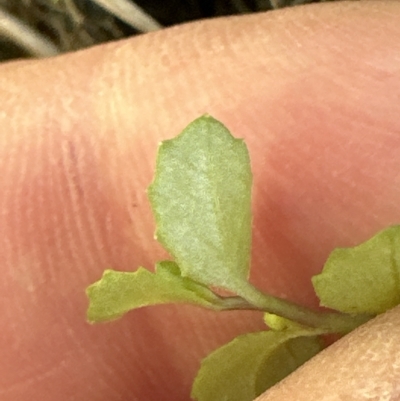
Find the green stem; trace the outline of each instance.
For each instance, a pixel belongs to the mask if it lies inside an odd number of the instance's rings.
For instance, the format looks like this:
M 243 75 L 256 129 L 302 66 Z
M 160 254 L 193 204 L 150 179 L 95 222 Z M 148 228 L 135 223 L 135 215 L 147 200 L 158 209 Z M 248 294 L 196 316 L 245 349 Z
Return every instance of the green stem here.
M 227 297 L 221 297 L 219 305 L 221 311 L 238 310 L 252 310 L 261 311 L 261 309 L 249 303 L 248 301 L 241 297 L 237 296 L 231 296 Z
M 352 315 L 339 312 L 327 312 L 317 311 L 301 306 L 289 301 L 263 293 L 250 284 L 238 292 L 239 297 L 228 297 L 224 298 L 224 309 L 253 309 L 275 314 L 306 326 L 323 329 L 330 333 L 339 333 L 344 334 L 349 332 L 374 317 L 370 315 Z

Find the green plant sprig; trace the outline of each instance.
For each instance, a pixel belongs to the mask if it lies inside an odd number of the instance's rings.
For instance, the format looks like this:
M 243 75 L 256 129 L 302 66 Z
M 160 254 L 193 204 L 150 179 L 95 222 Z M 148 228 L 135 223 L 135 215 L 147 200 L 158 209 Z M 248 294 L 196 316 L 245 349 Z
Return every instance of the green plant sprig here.
M 115 319 L 136 308 L 165 303 L 188 303 L 218 311 L 233 310 L 259 310 L 264 312 L 264 320 L 269 330 L 239 336 L 204 359 L 192 388 L 192 398 L 199 401 L 218 401 L 222 399 L 233 401 L 250 401 L 293 371 L 325 347 L 320 336 L 331 333 L 346 334 L 375 316 L 400 303 L 400 226 L 389 227 L 361 245 L 351 248 L 338 248 L 331 253 L 321 273 L 311 279 L 322 305 L 332 311 L 316 311 L 262 292 L 249 283 L 252 215 L 251 210 L 251 194 L 252 176 L 248 151 L 244 142 L 233 137 L 225 126 L 210 116 L 203 116 L 194 121 L 176 138 L 162 142 L 158 153 L 155 178 L 147 191 L 157 225 L 156 238 L 170 254 L 173 260 L 158 262 L 154 273 L 141 267 L 134 272 L 104 271 L 103 278 L 86 289 L 89 298 L 88 319 L 91 323 Z M 220 288 L 230 291 L 234 296 L 222 297 L 211 288 Z

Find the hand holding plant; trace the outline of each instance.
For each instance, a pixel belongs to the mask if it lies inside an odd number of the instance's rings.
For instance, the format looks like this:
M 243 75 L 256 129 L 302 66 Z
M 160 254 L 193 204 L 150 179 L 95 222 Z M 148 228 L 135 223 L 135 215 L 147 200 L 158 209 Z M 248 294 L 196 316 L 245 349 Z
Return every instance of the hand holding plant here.
M 313 5 L 240 18 L 219 19 L 180 27 L 51 59 L 0 65 L 0 157 L 1 185 L 0 189 L 2 278 L 0 282 L 0 401 L 68 401 L 72 399 L 96 401 L 186 401 L 201 359 L 239 335 L 267 329 L 259 311 L 216 312 L 189 305 L 165 305 L 142 308 L 113 323 L 90 326 L 85 321 L 87 302 L 84 289 L 100 278 L 105 267 L 128 272 L 171 258 L 153 238 L 154 222 L 145 191 L 153 176 L 158 143 L 179 133 L 192 120 L 207 111 L 221 121 L 235 136 L 243 138 L 251 156 L 253 217 L 250 283 L 260 291 L 314 310 L 318 304 L 310 277 L 319 274 L 332 249 L 357 246 L 400 219 L 399 154 L 399 40 L 399 3 L 380 1 Z M 396 309 L 357 329 L 314 358 L 312 362 L 263 396 L 267 401 L 322 400 L 324 395 L 361 400 L 384 394 L 397 396 L 400 313 Z
M 225 127 L 210 116 L 204 116 L 191 123 L 177 138 L 163 142 L 159 150 L 155 180 L 149 188 L 149 196 L 157 223 L 156 237 L 166 248 L 175 260 L 159 262 L 153 274 L 142 268 L 134 273 L 106 271 L 101 280 L 87 289 L 90 300 L 88 319 L 94 322 L 114 319 L 133 309 L 155 304 L 172 303 L 189 303 L 219 311 L 238 309 L 260 310 L 265 313 L 265 322 L 271 330 L 241 336 L 212 354 L 204 360 L 193 386 L 192 397 L 199 401 L 214 401 L 225 399 L 232 401 L 251 401 L 281 380 L 323 349 L 322 334 L 345 334 L 379 314 L 400 304 L 400 226 L 390 227 L 362 245 L 348 249 L 337 249 L 332 252 L 321 274 L 313 278 L 314 287 L 323 305 L 337 310 L 337 312 L 317 312 L 259 291 L 248 282 L 251 238 L 251 188 L 252 178 L 248 153 L 242 140 L 234 139 Z M 235 296 L 221 296 L 214 292 L 213 287 L 230 291 Z

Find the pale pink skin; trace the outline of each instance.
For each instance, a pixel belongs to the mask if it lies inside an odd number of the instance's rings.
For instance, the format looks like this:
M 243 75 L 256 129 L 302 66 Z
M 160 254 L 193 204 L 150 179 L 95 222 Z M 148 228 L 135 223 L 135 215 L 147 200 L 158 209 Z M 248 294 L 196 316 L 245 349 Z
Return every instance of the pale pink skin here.
M 90 327 L 85 321 L 85 287 L 99 278 L 106 267 L 132 271 L 139 265 L 151 268 L 154 262 L 167 255 L 153 239 L 154 224 L 144 189 L 151 181 L 158 141 L 177 135 L 191 120 L 206 112 L 221 120 L 237 136 L 245 138 L 251 154 L 254 177 L 254 240 L 252 279 L 260 288 L 309 306 L 317 306 L 310 281 L 334 247 L 356 244 L 387 225 L 400 222 L 400 4 L 379 2 L 314 5 L 258 15 L 198 22 L 48 60 L 15 62 L 0 66 L 0 264 L 0 400 L 5 401 L 120 401 L 188 401 L 192 381 L 201 358 L 238 334 L 264 328 L 259 314 L 251 312 L 215 313 L 188 306 L 164 306 L 139 310 L 114 323 Z M 373 323 L 331 349 L 260 400 L 400 400 L 396 386 L 399 382 L 400 322 L 399 310 L 385 317 L 388 327 Z M 388 388 L 393 398 L 382 397 Z M 376 384 L 365 391 L 366 382 Z

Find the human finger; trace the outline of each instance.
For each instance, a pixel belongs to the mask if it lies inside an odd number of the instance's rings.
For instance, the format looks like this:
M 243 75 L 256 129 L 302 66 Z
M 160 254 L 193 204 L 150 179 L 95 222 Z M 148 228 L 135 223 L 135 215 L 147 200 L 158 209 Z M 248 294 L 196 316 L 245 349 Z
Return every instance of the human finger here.
M 263 327 L 255 315 L 227 314 L 220 316 L 190 308 L 165 307 L 139 311 L 114 324 L 90 327 L 85 324 L 85 286 L 98 278 L 105 267 L 132 271 L 139 265 L 149 266 L 164 254 L 152 238 L 154 225 L 144 191 L 151 178 L 158 141 L 178 133 L 189 121 L 206 111 L 221 120 L 237 135 L 245 138 L 251 152 L 254 177 L 254 226 L 253 281 L 262 288 L 303 303 L 316 304 L 309 281 L 333 246 L 358 242 L 376 230 L 398 219 L 397 161 L 399 124 L 396 105 L 398 100 L 396 42 L 386 45 L 396 33 L 398 6 L 394 3 L 345 4 L 307 7 L 262 15 L 209 21 L 181 27 L 45 61 L 14 63 L 2 66 L 2 135 L 0 142 L 2 180 L 1 209 L 3 214 L 1 254 L 3 262 L 2 299 L 1 384 L 4 400 L 20 401 L 28 398 L 69 400 L 73 396 L 83 399 L 186 399 L 200 357 L 238 333 Z

